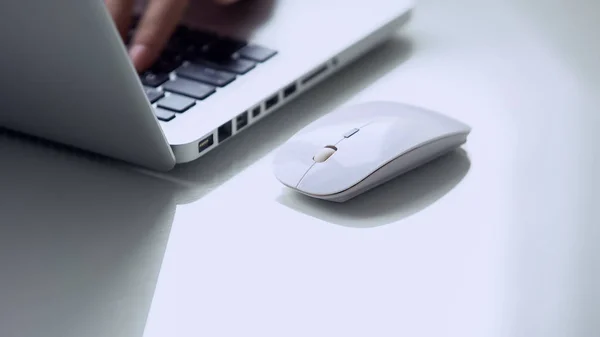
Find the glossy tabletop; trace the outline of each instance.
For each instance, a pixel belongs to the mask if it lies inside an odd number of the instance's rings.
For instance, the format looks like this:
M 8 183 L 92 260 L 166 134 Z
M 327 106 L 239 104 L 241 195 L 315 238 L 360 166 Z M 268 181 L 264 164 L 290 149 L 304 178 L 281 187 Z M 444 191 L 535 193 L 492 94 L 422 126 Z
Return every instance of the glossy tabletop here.
M 157 174 L 4 134 L 0 146 L 0 337 L 315 336 L 405 336 L 510 337 L 600 336 L 600 216 L 599 203 L 600 113 L 600 24 L 596 18 L 600 5 L 593 1 L 556 1 L 426 0 L 419 2 L 413 21 L 396 38 L 197 162 L 179 168 L 168 174 Z M 294 194 L 273 178 L 271 164 L 275 151 L 298 130 L 340 105 L 373 100 L 396 100 L 433 109 L 468 123 L 474 129 L 465 147 L 345 204 L 321 202 Z

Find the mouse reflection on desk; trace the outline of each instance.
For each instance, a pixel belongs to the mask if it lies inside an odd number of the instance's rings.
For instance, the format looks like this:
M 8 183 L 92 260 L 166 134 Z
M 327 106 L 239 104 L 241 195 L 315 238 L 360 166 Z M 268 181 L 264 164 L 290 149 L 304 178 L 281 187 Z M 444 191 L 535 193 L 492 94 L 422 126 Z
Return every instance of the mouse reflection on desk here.
M 433 111 L 400 103 L 380 101 L 343 107 L 310 124 L 291 137 L 280 149 L 274 158 L 274 172 L 277 179 L 286 186 L 298 192 L 315 198 L 338 202 L 344 202 L 458 148 L 466 142 L 471 130 L 469 126 L 457 120 Z

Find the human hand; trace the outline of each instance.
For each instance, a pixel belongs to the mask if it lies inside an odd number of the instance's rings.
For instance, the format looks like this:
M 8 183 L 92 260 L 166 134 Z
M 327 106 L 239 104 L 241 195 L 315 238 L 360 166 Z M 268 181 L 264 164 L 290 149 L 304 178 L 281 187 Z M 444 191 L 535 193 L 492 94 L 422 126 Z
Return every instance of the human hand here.
M 149 0 L 131 41 L 131 46 L 129 50 L 130 56 L 137 71 L 140 72 L 151 66 L 160 54 L 182 18 L 184 14 L 189 2 L 194 0 Z M 136 0 L 105 0 L 106 5 L 122 37 L 125 38 L 132 22 Z M 233 4 L 240 0 L 195 0 L 197 1 L 212 1 L 218 4 L 224 5 Z

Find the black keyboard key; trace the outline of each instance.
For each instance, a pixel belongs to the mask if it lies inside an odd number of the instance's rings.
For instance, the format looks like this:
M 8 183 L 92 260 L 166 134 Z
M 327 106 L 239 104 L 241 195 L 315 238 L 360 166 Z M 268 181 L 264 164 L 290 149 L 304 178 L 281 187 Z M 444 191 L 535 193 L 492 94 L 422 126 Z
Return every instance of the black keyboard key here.
M 255 45 L 249 45 L 242 48 L 239 52 L 239 54 L 242 58 L 249 59 L 256 62 L 264 62 L 278 53 L 274 50 L 272 50 L 261 46 Z
M 183 113 L 195 105 L 195 101 L 189 98 L 177 95 L 170 95 L 158 101 L 157 107 L 180 113 Z
M 160 73 L 146 72 L 140 76 L 142 83 L 146 86 L 155 88 L 161 85 L 170 79 L 168 73 Z
M 234 52 L 236 52 L 247 45 L 248 43 L 245 41 L 227 37 L 221 37 L 217 42 L 212 45 L 217 46 L 222 49 Z
M 189 43 L 190 35 L 191 32 L 189 28 L 185 27 L 186 26 L 179 25 L 174 32 L 169 40 L 169 44 L 180 45 Z
M 196 46 L 192 44 L 190 44 L 185 47 L 182 51 L 182 53 L 184 60 L 189 61 L 193 60 L 203 53 L 201 51 L 202 47 L 200 46 Z
M 216 34 L 210 32 L 194 30 L 193 29 L 188 31 L 187 36 L 187 43 L 193 45 L 197 47 L 203 47 L 212 43 L 218 39 Z
M 184 54 L 187 48 L 194 45 L 191 36 L 191 32 L 188 28 L 184 27 L 179 27 L 171 37 L 168 42 L 166 49 L 167 50 L 178 53 L 182 55 Z
M 184 60 L 192 60 L 203 55 L 203 51 L 206 46 L 216 39 L 216 35 L 208 33 L 196 31 L 189 31 L 188 37 L 185 41 L 185 45 L 181 51 Z
M 181 78 L 175 79 L 177 80 L 167 82 L 163 85 L 163 89 L 166 91 L 190 97 L 198 100 L 202 100 L 213 94 L 216 90 L 215 87 L 205 84 L 196 82 Z
M 165 47 L 162 54 L 160 58 L 165 59 L 174 59 L 178 57 L 181 57 L 185 51 L 187 44 L 182 43 L 177 41 L 172 40 L 168 42 L 168 43 Z
M 246 42 L 228 38 L 220 38 L 204 46 L 203 51 L 207 58 L 212 59 L 219 59 L 230 58 L 230 57 L 248 44 Z
M 207 66 L 196 64 L 186 64 L 178 68 L 176 72 L 177 76 L 182 77 L 216 86 L 222 87 L 230 83 L 235 80 L 236 76 L 237 75 L 226 72 L 221 71 L 206 67 Z
M 198 58 L 195 63 L 202 64 L 208 67 L 229 72 L 234 73 L 241 75 L 245 74 L 251 70 L 256 67 L 256 63 L 252 61 L 241 59 L 236 59 L 232 58 L 220 60 L 221 61 L 213 60 L 209 60 L 202 58 Z
M 171 72 L 183 64 L 184 60 L 183 55 L 179 53 L 171 53 L 167 50 L 151 68 L 151 71 L 158 73 L 169 73 Z
M 151 103 L 154 103 L 164 96 L 164 93 L 160 91 L 153 88 L 149 88 L 145 87 L 145 92 L 148 99 Z
M 175 118 L 177 116 L 173 112 L 159 108 L 155 108 L 155 114 L 156 116 L 159 120 L 167 122 Z

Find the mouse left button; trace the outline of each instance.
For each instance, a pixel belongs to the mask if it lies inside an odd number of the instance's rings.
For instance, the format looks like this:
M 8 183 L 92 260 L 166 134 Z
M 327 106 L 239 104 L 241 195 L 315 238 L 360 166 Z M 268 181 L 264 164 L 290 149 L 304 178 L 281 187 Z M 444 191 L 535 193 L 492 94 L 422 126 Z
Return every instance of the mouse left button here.
M 307 144 L 290 143 L 283 146 L 275 156 L 273 163 L 274 174 L 279 181 L 285 185 L 294 188 L 296 188 L 298 184 L 315 162 L 313 161 L 314 151 L 314 147 Z

